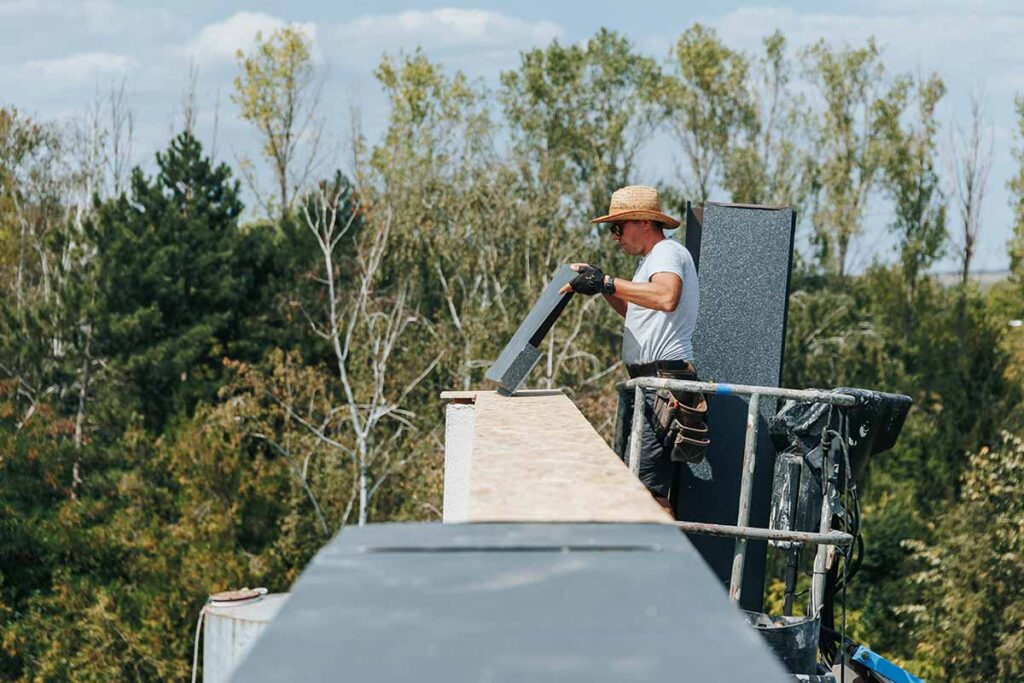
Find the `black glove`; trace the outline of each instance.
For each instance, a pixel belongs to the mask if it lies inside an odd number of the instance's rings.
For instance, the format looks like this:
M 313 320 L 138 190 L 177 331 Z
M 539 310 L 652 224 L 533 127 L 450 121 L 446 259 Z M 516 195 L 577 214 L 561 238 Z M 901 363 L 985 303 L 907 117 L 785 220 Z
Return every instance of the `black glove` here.
M 574 292 L 589 295 L 593 295 L 599 293 L 611 294 L 615 291 L 613 282 L 614 278 L 608 278 L 608 283 L 605 283 L 605 275 L 601 269 L 596 266 L 581 266 L 577 276 L 569 283 Z

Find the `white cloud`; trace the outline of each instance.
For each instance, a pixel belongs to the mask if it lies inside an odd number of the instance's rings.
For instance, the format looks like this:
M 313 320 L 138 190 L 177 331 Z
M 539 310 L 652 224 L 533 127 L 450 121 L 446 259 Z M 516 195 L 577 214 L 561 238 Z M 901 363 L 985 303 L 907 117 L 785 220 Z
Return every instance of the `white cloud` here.
M 17 17 L 37 14 L 44 9 L 43 3 L 38 0 L 0 0 L 0 17 Z
M 392 15 L 366 15 L 337 26 L 340 38 L 363 42 L 381 42 L 389 45 L 418 44 L 473 46 L 492 46 L 498 44 L 524 44 L 546 43 L 565 34 L 556 23 L 545 21 L 531 23 L 499 12 L 475 9 L 442 8 L 428 11 L 414 10 Z
M 118 9 L 112 0 L 85 0 L 78 5 L 85 16 L 96 18 L 107 18 L 116 14 Z
M 115 74 L 123 74 L 137 65 L 137 61 L 130 56 L 103 52 L 90 52 L 88 53 L 79 53 L 60 58 L 43 60 L 32 60 L 25 63 L 25 73 L 30 77 L 63 84 L 88 81 L 98 75 Z
M 1020 7 L 1019 0 L 868 0 L 859 6 L 866 10 L 873 10 L 888 14 L 904 12 L 922 12 L 929 13 L 941 10 L 950 10 L 962 13 L 1002 13 L 1019 11 Z
M 284 20 L 263 13 L 237 12 L 226 20 L 208 25 L 202 28 L 198 36 L 184 51 L 199 64 L 223 61 L 233 61 L 237 50 L 248 51 L 255 43 L 257 34 L 262 34 L 265 38 L 275 31 L 288 25 Z M 316 25 L 312 22 L 291 24 L 304 33 L 313 42 L 315 54 L 316 36 Z
M 98 19 L 108 19 L 118 14 L 118 9 L 114 4 L 113 0 L 0 0 L 0 17 L 21 17 L 46 15 L 52 17 Z
M 970 13 L 936 10 L 928 14 L 895 12 L 882 16 L 801 12 L 786 8 L 741 8 L 711 21 L 728 44 L 752 51 L 761 50 L 761 39 L 776 28 L 781 28 L 792 46 L 803 46 L 823 38 L 834 44 L 862 45 L 869 37 L 875 37 L 884 51 L 887 65 L 894 71 L 938 70 L 951 77 L 972 75 L 998 81 L 1003 75 L 1016 74 L 1024 56 L 1024 42 L 1018 39 L 1024 31 L 1024 17 L 1019 14 Z
M 427 11 L 411 10 L 396 14 L 365 15 L 352 20 L 335 24 L 332 31 L 343 65 L 352 68 L 363 69 L 374 66 L 384 51 L 409 50 L 421 46 L 435 56 L 454 53 L 472 55 L 454 66 L 483 69 L 511 67 L 518 51 L 545 44 L 565 36 L 565 31 L 556 23 L 549 21 L 531 22 L 496 11 L 476 9 L 442 8 Z

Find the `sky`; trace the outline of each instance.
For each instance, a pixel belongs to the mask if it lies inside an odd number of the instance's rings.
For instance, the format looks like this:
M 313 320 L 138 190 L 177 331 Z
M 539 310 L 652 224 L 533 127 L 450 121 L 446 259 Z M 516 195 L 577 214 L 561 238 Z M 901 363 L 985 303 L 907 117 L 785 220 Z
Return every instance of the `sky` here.
M 695 21 L 714 27 L 730 48 L 758 53 L 763 37 L 780 28 L 794 50 L 823 38 L 837 44 L 861 45 L 872 35 L 878 40 L 889 72 L 940 73 L 948 90 L 938 113 L 945 157 L 953 120 L 968 122 L 971 96 L 980 97 L 985 110 L 986 136 L 994 157 L 982 219 L 982 233 L 974 268 L 981 271 L 1007 268 L 1006 246 L 1012 220 L 1006 181 L 1014 174 L 1014 95 L 1024 90 L 1024 3 L 1001 0 L 876 0 L 816 2 L 694 2 L 687 0 L 640 2 L 522 0 L 485 2 L 330 2 L 307 0 L 281 2 L 61 0 L 0 0 L 0 106 L 12 106 L 46 121 L 80 117 L 97 98 L 123 80 L 135 122 L 133 162 L 148 168 L 180 123 L 181 101 L 188 84 L 190 63 L 197 68 L 198 136 L 219 159 L 231 163 L 242 156 L 257 156 L 257 138 L 230 100 L 236 50 L 250 47 L 258 30 L 266 34 L 286 24 L 298 25 L 313 39 L 316 64 L 323 76 L 322 106 L 326 121 L 328 165 L 344 168 L 352 107 L 359 109 L 362 127 L 371 143 L 382 130 L 387 110 L 371 73 L 382 55 L 421 46 L 430 59 L 496 87 L 499 72 L 517 66 L 520 52 L 558 40 L 563 43 L 584 42 L 603 26 L 624 33 L 640 51 L 664 61 L 675 38 Z M 885 235 L 889 210 L 882 196 L 871 201 L 853 257 L 856 270 L 874 258 L 891 258 L 892 245 Z M 668 139 L 659 135 L 644 147 L 635 181 L 651 184 L 678 179 L 679 157 Z M 944 258 L 937 270 L 955 269 L 954 257 Z

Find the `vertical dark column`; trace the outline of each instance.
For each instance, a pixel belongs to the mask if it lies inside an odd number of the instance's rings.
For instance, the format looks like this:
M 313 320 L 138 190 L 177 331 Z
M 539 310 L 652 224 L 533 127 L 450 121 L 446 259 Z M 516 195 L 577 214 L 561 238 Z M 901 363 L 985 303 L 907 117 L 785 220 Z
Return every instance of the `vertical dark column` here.
M 694 339 L 695 364 L 701 380 L 777 387 L 781 380 L 795 220 L 793 210 L 755 206 L 707 203 L 702 207 L 687 207 L 685 243 L 699 269 L 700 305 Z M 705 461 L 695 464 L 681 464 L 673 493 L 677 519 L 736 525 L 746 418 L 746 400 L 735 396 L 709 396 L 709 427 L 711 442 Z M 755 477 L 749 525 L 763 528 L 768 525 L 774 458 L 766 421 L 775 411 L 775 400 L 762 399 L 755 465 Z M 741 605 L 745 610 L 762 611 L 767 543 L 750 543 L 747 548 Z M 691 540 L 724 584 L 729 582 L 734 545 L 733 539 L 691 535 Z

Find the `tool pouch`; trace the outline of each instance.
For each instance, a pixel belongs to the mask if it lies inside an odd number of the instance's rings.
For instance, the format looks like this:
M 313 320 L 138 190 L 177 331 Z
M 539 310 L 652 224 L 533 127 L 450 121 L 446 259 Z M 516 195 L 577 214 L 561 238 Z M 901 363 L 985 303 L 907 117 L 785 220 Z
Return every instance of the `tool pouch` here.
M 653 407 L 654 427 L 658 436 L 663 440 L 672 428 L 675 418 L 675 414 L 680 404 L 676 397 L 668 389 L 659 389 L 656 393 Z
M 675 393 L 665 389 L 657 390 L 653 407 L 654 427 L 666 451 L 670 453 L 671 460 L 677 462 L 696 462 L 702 459 L 709 444 L 708 429 L 705 421 L 707 410 L 707 402 L 702 394 L 681 392 Z

